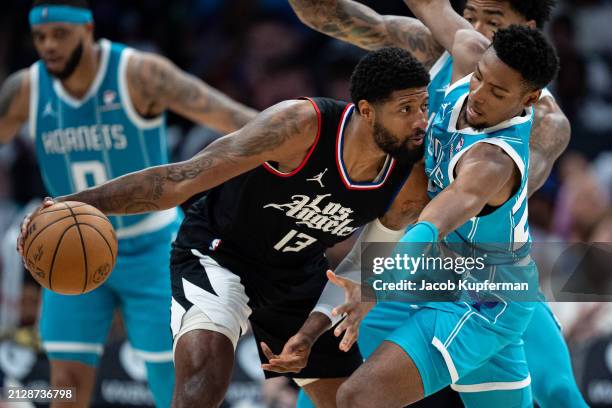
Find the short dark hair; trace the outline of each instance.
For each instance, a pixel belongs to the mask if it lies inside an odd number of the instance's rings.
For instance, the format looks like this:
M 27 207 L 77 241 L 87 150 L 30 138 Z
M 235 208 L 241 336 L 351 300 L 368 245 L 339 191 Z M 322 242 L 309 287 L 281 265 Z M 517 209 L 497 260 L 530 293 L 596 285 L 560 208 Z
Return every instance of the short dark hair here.
M 507 65 L 516 70 L 521 74 L 525 82 L 530 88 L 537 89 L 543 89 L 556 75 L 559 68 L 559 59 L 553 46 L 545 37 L 541 30 L 533 29 L 519 25 L 512 25 L 506 28 L 498 30 L 495 34 L 491 45 L 495 51 L 499 59 Z
M 429 82 L 429 74 L 423 65 L 407 51 L 396 47 L 387 47 L 366 54 L 359 62 L 354 69 L 350 79 L 350 92 L 352 101 L 358 107 L 359 100 L 365 100 L 371 103 L 386 101 L 394 91 L 410 88 L 423 87 L 427 86 Z
M 538 28 L 542 28 L 546 22 L 550 20 L 552 11 L 556 5 L 556 0 L 508 0 L 511 7 L 513 9 L 528 20 L 534 20 Z
M 40 6 L 47 5 L 51 6 L 52 5 L 69 6 L 87 9 L 90 9 L 90 6 L 88 0 L 34 0 L 32 8 Z

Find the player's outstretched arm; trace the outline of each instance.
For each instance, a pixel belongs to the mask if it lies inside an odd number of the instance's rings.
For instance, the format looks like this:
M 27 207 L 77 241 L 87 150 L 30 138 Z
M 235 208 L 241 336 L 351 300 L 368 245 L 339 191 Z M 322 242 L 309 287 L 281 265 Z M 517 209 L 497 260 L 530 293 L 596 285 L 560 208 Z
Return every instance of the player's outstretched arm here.
M 167 209 L 179 205 L 195 194 L 215 187 L 228 180 L 252 169 L 267 161 L 279 162 L 281 165 L 300 161 L 314 141 L 318 128 L 318 120 L 316 112 L 309 101 L 283 101 L 257 115 L 255 119 L 239 130 L 215 141 L 189 160 L 177 163 L 153 167 L 119 177 L 96 187 L 74 194 L 57 198 L 58 201 L 80 201 L 94 206 L 106 214 L 132 214 Z
M 570 140 L 571 128 L 569 121 L 552 97 L 544 96 L 536 103 L 534 125 L 531 133 L 530 144 L 530 153 L 528 183 L 528 195 L 530 196 L 542 186 L 550 174 L 554 163 L 566 148 Z
M 478 215 L 486 205 L 498 206 L 505 202 L 516 185 L 519 171 L 514 162 L 500 147 L 486 143 L 480 143 L 473 147 L 459 160 L 455 172 L 455 180 L 426 206 L 419 217 L 419 223 L 428 223 L 437 229 L 437 237 L 431 241 L 436 241 L 462 225 L 470 219 Z M 415 242 L 431 242 L 427 241 L 413 241 Z M 415 228 L 408 232 L 412 232 Z
M 149 53 L 136 52 L 129 59 L 127 71 L 129 90 L 135 105 L 141 108 L 140 113 L 147 116 L 159 115 L 163 110 L 168 109 L 193 121 L 210 127 L 222 133 L 228 133 L 239 129 L 255 117 L 256 111 L 237 102 L 215 89 L 211 87 L 196 77 L 181 70 L 169 60 L 161 56 Z
M 17 133 L 22 125 L 28 120 L 29 108 L 29 92 L 30 86 L 29 73 L 29 69 L 24 69 L 13 74 L 6 79 L 0 89 L 0 144 L 9 143 Z
M 403 0 L 414 14 L 431 32 L 435 40 L 445 48 L 453 57 L 453 82 L 472 72 L 486 49 L 490 43 L 488 39 L 474 29 L 471 24 L 455 11 L 448 0 Z
M 394 46 L 407 50 L 429 69 L 442 54 L 443 49 L 433 38 L 429 30 L 421 22 L 414 18 L 402 16 L 382 15 L 364 5 L 352 0 L 288 0 L 301 22 L 322 33 L 347 42 L 368 50 L 375 50 L 383 47 Z

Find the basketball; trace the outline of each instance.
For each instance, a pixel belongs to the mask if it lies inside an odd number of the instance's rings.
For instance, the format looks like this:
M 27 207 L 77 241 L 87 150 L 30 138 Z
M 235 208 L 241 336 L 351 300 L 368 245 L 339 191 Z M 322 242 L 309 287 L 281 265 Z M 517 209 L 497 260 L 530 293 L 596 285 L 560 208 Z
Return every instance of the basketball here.
M 26 267 L 38 283 L 44 287 L 57 293 L 68 295 L 76 295 L 89 292 L 101 285 L 109 276 L 115 265 L 117 253 L 117 239 L 112 225 L 106 216 L 93 206 L 78 202 L 58 202 L 36 214 L 30 223 L 23 250 Z

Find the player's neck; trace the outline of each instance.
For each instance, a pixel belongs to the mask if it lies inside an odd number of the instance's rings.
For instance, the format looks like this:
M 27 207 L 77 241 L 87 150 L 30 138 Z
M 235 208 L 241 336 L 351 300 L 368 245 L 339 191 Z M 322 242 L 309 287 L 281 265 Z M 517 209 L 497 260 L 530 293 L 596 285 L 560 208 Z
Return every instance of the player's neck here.
M 343 161 L 346 169 L 351 180 L 359 182 L 374 180 L 378 175 L 385 161 L 387 155 L 377 145 L 374 140 L 371 127 L 366 123 L 360 115 L 355 112 L 351 117 L 345 131 L 343 149 Z
M 72 96 L 79 99 L 83 97 L 89 90 L 97 75 L 100 63 L 100 48 L 96 43 L 91 47 L 84 47 L 83 54 L 77 67 L 70 77 L 61 81 L 63 88 Z

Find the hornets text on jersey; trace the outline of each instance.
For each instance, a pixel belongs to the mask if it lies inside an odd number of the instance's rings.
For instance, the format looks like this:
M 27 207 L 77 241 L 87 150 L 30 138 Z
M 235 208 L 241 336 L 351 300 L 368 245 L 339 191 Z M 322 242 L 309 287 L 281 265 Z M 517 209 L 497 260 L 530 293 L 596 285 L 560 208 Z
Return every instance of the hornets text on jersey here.
M 164 116 L 146 120 L 137 114 L 128 93 L 126 72 L 128 59 L 134 51 L 122 45 L 105 40 L 99 42 L 101 53 L 99 70 L 87 94 L 81 99 L 74 98 L 65 91 L 60 81 L 52 77 L 47 71 L 42 60 L 33 64 L 30 70 L 31 79 L 30 112 L 30 133 L 36 143 L 36 150 L 46 188 L 52 196 L 65 195 L 80 191 L 124 174 L 167 162 L 167 145 Z M 155 231 L 174 222 L 177 216 L 176 208 L 167 211 L 144 215 L 118 216 L 110 217 L 119 238 L 130 238 Z

